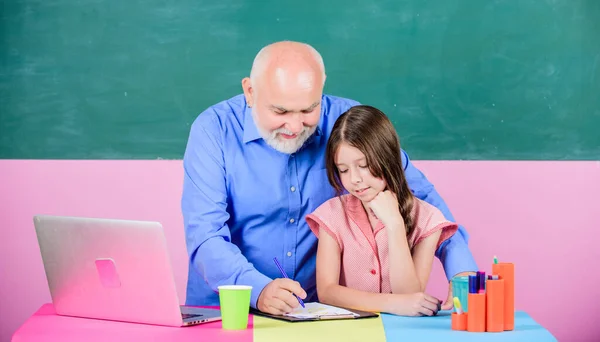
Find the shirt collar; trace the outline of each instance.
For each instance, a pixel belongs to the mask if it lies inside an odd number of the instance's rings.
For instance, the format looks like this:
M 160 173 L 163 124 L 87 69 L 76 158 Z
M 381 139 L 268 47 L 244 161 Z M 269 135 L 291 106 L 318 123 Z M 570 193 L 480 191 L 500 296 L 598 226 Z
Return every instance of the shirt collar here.
M 262 138 L 257 128 L 252 115 L 252 107 L 248 106 L 244 98 L 244 129 L 243 140 L 244 144 L 258 139 Z M 326 114 L 323 104 L 323 98 L 321 101 L 321 110 L 320 119 L 316 130 L 314 134 L 308 139 L 306 143 L 312 143 L 313 140 L 315 140 L 315 136 L 319 137 L 319 136 L 323 135 L 322 126 L 323 126 Z
M 364 208 L 361 201 L 356 197 L 348 193 L 347 197 L 346 202 L 347 211 L 349 216 L 359 227 L 362 232 L 368 237 L 373 236 L 378 232 L 385 227 L 382 221 L 377 218 L 376 217 L 377 225 L 372 229 L 367 213 Z
M 245 103 L 244 112 L 244 129 L 243 142 L 245 143 L 261 138 L 255 123 L 252 116 L 252 108 Z

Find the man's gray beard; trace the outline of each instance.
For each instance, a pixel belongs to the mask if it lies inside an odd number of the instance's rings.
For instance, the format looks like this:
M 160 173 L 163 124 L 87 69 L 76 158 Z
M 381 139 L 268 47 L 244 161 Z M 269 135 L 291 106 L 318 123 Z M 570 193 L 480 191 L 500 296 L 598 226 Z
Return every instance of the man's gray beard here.
M 302 130 L 295 139 L 278 138 L 276 134 L 281 133 L 290 135 L 293 133 L 284 128 L 279 128 L 271 132 L 268 132 L 262 129 L 257 123 L 254 108 L 252 108 L 252 113 L 255 124 L 259 133 L 269 146 L 282 153 L 287 154 L 291 154 L 298 151 L 316 130 L 317 126 L 309 127 L 304 126 Z

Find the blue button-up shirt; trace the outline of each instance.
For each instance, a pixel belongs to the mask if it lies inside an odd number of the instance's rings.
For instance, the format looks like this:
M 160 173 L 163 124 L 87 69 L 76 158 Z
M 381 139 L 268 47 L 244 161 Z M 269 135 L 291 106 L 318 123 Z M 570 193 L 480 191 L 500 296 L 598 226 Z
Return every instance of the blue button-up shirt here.
M 277 257 L 288 276 L 301 284 L 308 294 L 308 301 L 316 300 L 316 253 L 317 239 L 308 227 L 304 217 L 336 194 L 327 179 L 324 154 L 328 137 L 337 118 L 357 102 L 347 99 L 326 95 L 322 97 L 321 117 L 316 131 L 298 152 L 291 154 L 283 154 L 268 146 L 259 134 L 243 95 L 239 95 L 208 108 L 193 123 L 183 161 L 184 171 L 184 184 L 181 204 L 185 228 L 187 249 L 190 257 L 186 305 L 220 305 L 217 290 L 218 285 L 243 284 L 252 286 L 251 307 L 256 308 L 258 297 L 265 286 L 273 279 L 282 277 L 272 258 Z M 448 279 L 460 272 L 477 270 L 476 264 L 467 246 L 468 234 L 461 225 L 457 234 L 442 244 L 435 255 L 441 260 Z M 409 186 L 415 195 L 440 209 L 449 220 L 454 220 L 447 206 L 423 174 L 413 166 L 406 153 L 402 151 L 402 160 Z

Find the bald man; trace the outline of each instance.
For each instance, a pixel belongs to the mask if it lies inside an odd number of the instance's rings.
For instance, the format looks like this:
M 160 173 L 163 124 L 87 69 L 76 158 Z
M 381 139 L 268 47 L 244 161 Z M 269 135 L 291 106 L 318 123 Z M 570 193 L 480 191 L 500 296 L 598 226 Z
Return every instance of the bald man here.
M 242 79 L 243 93 L 213 106 L 201 113 L 192 125 L 184 157 L 184 181 L 182 205 L 188 252 L 190 257 L 186 305 L 219 305 L 217 286 L 236 284 L 252 286 L 251 307 L 267 313 L 282 314 L 298 307 L 299 303 L 292 293 L 308 301 L 316 300 L 315 268 L 317 239 L 308 227 L 304 217 L 336 194 L 327 179 L 324 161 L 326 143 L 335 120 L 345 111 L 358 103 L 352 100 L 322 94 L 326 76 L 323 61 L 319 53 L 309 45 L 295 42 L 277 42 L 262 49 L 255 58 L 249 78 Z M 477 267 L 467 245 L 468 235 L 461 226 L 459 232 L 441 245 L 435 256 L 441 259 L 447 278 L 476 271 Z M 452 216 L 444 202 L 423 174 L 412 165 L 404 150 L 401 156 L 409 185 L 415 196 L 436 206 L 452 221 Z M 284 279 L 274 262 L 276 257 L 290 279 Z M 451 308 L 452 300 L 446 300 L 443 309 Z

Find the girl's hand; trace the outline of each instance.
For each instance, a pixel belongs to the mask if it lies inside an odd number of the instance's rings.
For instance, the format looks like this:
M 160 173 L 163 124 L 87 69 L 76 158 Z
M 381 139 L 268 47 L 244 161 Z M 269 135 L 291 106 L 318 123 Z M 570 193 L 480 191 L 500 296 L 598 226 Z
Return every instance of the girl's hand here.
M 404 221 L 402 215 L 400 214 L 398 201 L 396 196 L 393 192 L 386 190 L 387 191 L 380 192 L 374 199 L 369 202 L 369 207 L 379 219 L 383 222 L 385 226 L 390 227 L 395 227 L 399 226 L 404 228 Z
M 434 297 L 422 292 L 407 294 L 400 294 L 396 296 L 396 300 L 390 303 L 392 306 L 389 311 L 390 313 L 402 316 L 432 316 L 437 314 L 441 306 L 441 301 Z

